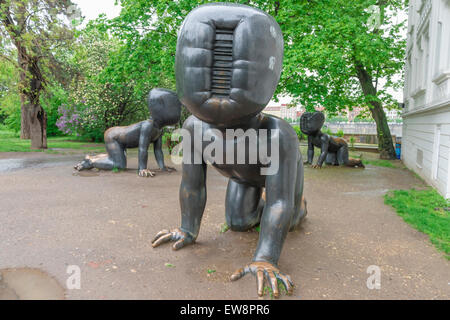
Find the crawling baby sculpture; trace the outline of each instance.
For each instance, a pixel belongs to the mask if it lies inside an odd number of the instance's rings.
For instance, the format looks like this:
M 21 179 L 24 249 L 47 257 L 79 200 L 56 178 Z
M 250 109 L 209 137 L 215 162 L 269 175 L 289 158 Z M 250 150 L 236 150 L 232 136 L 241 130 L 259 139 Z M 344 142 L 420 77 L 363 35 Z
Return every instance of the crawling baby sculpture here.
M 175 92 L 169 90 L 157 88 L 152 90 L 149 94 L 148 99 L 148 106 L 151 116 L 149 120 L 143 121 L 129 126 L 121 127 L 114 127 L 109 129 L 105 132 L 104 137 L 107 154 L 103 154 L 95 156 L 88 156 L 74 168 L 78 171 L 95 168 L 104 170 L 121 169 L 125 169 L 127 165 L 126 148 L 139 148 L 139 165 L 138 174 L 142 177 L 153 177 L 156 173 L 147 169 L 148 151 L 149 144 L 153 142 L 155 157 L 161 171 L 172 171 L 176 169 L 164 166 L 164 155 L 162 151 L 162 130 L 165 126 L 177 124 L 180 120 L 181 110 L 181 104 Z
M 180 100 L 193 114 L 183 125 L 189 137 L 183 136 L 183 171 L 180 192 L 181 216 L 181 227 L 173 230 L 164 230 L 158 233 L 153 241 L 153 248 L 172 240 L 175 251 L 195 242 L 198 236 L 207 198 L 206 185 L 207 163 L 211 163 L 216 170 L 229 179 L 225 203 L 225 215 L 228 226 L 234 231 L 246 231 L 260 224 L 259 241 L 252 262 L 232 275 L 231 280 L 237 280 L 249 273 L 257 277 L 257 292 L 262 297 L 265 279 L 271 287 L 275 298 L 279 296 L 278 279 L 284 285 L 288 293 L 292 293 L 293 283 L 289 276 L 279 271 L 278 262 L 287 234 L 300 224 L 307 213 L 305 200 L 303 196 L 303 164 L 296 133 L 290 125 L 282 119 L 261 113 L 274 94 L 281 75 L 283 52 L 283 37 L 279 26 L 273 18 L 264 12 L 244 5 L 218 3 L 200 6 L 189 14 L 184 22 L 178 38 L 176 57 L 176 71 L 177 89 Z M 251 152 L 252 145 L 261 150 L 266 139 L 271 146 L 271 155 L 280 155 L 276 159 L 272 158 L 271 165 L 277 167 L 276 171 L 265 174 L 261 170 L 269 166 L 260 152 Z M 212 141 L 223 150 L 222 156 L 207 154 Z M 245 141 L 245 161 L 239 162 L 237 156 L 239 150 L 239 141 Z M 208 142 L 195 139 L 197 132 L 212 139 Z M 252 144 L 245 136 L 244 132 L 258 135 Z M 253 163 L 247 160 L 253 156 L 258 159 Z M 264 189 L 266 194 L 265 200 L 261 197 Z
M 300 123 L 301 131 L 308 136 L 308 164 L 312 165 L 314 156 L 314 147 L 321 149 L 321 153 L 317 161 L 317 164 L 313 165 L 313 168 L 321 168 L 324 162 L 329 165 L 343 165 L 351 167 L 365 167 L 361 161 L 361 160 L 349 158 L 348 145 L 346 141 L 342 138 L 329 136 L 321 131 L 323 125 L 325 120 L 323 113 L 319 112 L 305 112 L 300 119 Z

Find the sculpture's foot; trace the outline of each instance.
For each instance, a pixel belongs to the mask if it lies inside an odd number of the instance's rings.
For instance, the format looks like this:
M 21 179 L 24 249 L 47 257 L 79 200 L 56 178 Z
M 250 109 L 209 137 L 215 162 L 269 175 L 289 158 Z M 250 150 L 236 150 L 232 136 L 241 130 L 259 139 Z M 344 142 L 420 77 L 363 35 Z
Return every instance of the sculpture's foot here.
M 361 160 L 360 159 L 356 159 L 350 158 L 347 164 L 347 166 L 352 167 L 358 167 L 365 168 L 365 167 Z
M 172 241 L 175 242 L 172 246 L 173 250 L 178 250 L 186 246 L 191 244 L 195 241 L 194 237 L 178 228 L 171 231 L 167 230 L 162 231 L 157 234 L 152 242 L 152 247 L 155 248 L 159 246 L 164 243 Z
M 264 294 L 264 280 L 266 279 L 270 287 L 275 298 L 279 298 L 279 287 L 278 280 L 282 283 L 285 288 L 288 295 L 292 295 L 294 285 L 292 281 L 289 276 L 284 274 L 275 266 L 270 263 L 261 261 L 259 262 L 253 262 L 245 267 L 238 270 L 231 276 L 231 281 L 234 281 L 238 280 L 244 276 L 249 273 L 253 274 L 257 279 L 257 291 L 259 296 L 262 297 Z
M 138 174 L 141 177 L 153 177 L 157 174 L 155 172 L 148 169 L 143 169 L 145 170 L 140 170 Z
M 92 162 L 87 156 L 83 161 L 79 163 L 75 166 L 74 167 L 75 170 L 79 171 L 92 169 L 93 167 Z

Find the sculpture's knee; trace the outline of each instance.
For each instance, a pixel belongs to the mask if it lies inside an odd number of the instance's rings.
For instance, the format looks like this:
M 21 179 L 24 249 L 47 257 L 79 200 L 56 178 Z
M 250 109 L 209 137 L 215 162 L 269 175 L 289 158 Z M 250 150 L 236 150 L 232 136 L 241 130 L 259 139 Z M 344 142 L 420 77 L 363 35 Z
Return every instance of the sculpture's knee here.
M 233 231 L 238 232 L 242 232 L 247 231 L 255 226 L 259 223 L 259 219 L 255 219 L 254 217 L 230 217 L 228 218 L 227 219 L 227 224 L 230 228 Z
M 261 216 L 263 207 L 263 202 L 262 200 L 257 209 L 251 212 L 241 213 L 245 210 L 234 209 L 232 213 L 231 210 L 227 210 L 226 215 L 226 221 L 228 225 L 232 231 L 242 232 L 247 231 L 260 223 Z

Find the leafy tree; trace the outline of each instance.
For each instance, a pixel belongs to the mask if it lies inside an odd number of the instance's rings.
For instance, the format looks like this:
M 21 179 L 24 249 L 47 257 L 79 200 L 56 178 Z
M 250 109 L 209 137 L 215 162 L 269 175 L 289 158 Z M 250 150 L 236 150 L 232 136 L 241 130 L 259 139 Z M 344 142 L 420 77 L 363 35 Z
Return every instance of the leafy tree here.
M 52 54 L 52 50 L 65 43 L 65 41 L 72 38 L 72 33 L 70 21 L 67 17 L 72 14 L 73 6 L 71 0 L 0 0 L 0 32 L 2 39 L 0 57 L 13 63 L 19 71 L 20 77 L 21 117 L 21 138 L 26 139 L 31 138 L 31 149 L 46 148 L 46 125 L 47 119 L 46 114 L 41 105 L 40 97 L 44 89 L 51 71 L 55 69 L 52 65 L 55 61 Z M 12 60 L 10 56 L 17 56 L 17 60 Z
M 10 127 L 16 127 L 20 131 L 20 114 L 15 113 L 15 110 L 20 109 L 20 98 L 17 89 L 17 87 L 19 80 L 18 72 L 17 71 L 12 63 L 6 60 L 0 60 L 0 124 L 5 124 Z
M 80 33 L 69 52 L 62 52 L 60 58 L 70 74 L 72 79 L 68 85 L 69 96 L 67 101 L 63 101 L 59 109 L 60 116 L 57 125 L 63 133 L 80 135 L 84 138 L 98 141 L 102 140 L 104 131 L 111 127 L 130 123 L 148 116 L 147 108 L 143 89 L 138 86 L 142 84 L 141 78 L 136 79 L 121 77 L 120 64 L 117 57 L 122 55 L 123 46 L 118 39 L 99 27 L 98 23 L 92 22 Z M 116 73 L 110 70 L 116 68 Z
M 284 0 L 275 3 L 272 11 L 282 28 L 287 46 L 285 57 L 285 64 L 280 89 L 293 95 L 310 110 L 319 103 L 332 113 L 353 106 L 366 106 L 376 123 L 381 158 L 395 158 L 395 151 L 387 121 L 383 108 L 383 103 L 388 106 L 396 105 L 394 99 L 388 92 L 388 88 L 399 89 L 402 85 L 402 81 L 397 79 L 402 72 L 405 47 L 406 43 L 403 34 L 405 23 L 396 21 L 397 14 L 407 8 L 407 1 L 362 0 L 358 1 L 330 0 L 312 1 Z M 382 79 L 385 83 L 381 89 L 379 84 Z
M 402 72 L 405 43 L 402 31 L 405 26 L 403 22 L 396 22 L 396 17 L 399 12 L 406 9 L 408 0 L 362 0 L 358 1 L 338 0 L 283 0 L 277 1 L 256 0 L 252 1 L 234 1 L 258 7 L 275 17 L 282 29 L 285 41 L 285 57 L 283 75 L 276 94 L 287 93 L 311 110 L 318 105 L 325 107 L 328 112 L 333 114 L 354 106 L 366 106 L 377 125 L 379 147 L 382 158 L 395 158 L 395 152 L 383 107 L 395 105 L 392 97 L 388 92 L 389 88 L 398 88 L 402 86 L 402 81 L 397 79 Z M 146 86 L 167 84 L 168 87 L 174 87 L 174 58 L 176 47 L 177 31 L 185 17 L 193 8 L 209 1 L 191 0 L 121 0 L 122 10 L 120 16 L 109 21 L 103 21 L 105 28 L 110 28 L 125 44 L 120 60 L 120 69 L 125 72 L 119 75 L 139 79 L 144 75 Z M 381 89 L 380 81 L 386 82 Z

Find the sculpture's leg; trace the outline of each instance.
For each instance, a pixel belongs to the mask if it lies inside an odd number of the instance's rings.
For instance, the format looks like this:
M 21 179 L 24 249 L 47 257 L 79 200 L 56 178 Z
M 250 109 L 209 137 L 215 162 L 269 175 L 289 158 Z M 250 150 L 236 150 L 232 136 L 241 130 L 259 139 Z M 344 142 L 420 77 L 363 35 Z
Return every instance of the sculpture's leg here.
M 228 185 L 225 204 L 227 225 L 234 231 L 245 231 L 259 224 L 264 206 L 264 201 L 261 197 L 262 193 L 262 188 L 254 187 L 238 183 L 230 179 Z
M 295 198 L 295 212 L 291 222 L 290 229 L 289 231 L 293 231 L 303 221 L 307 214 L 307 205 L 306 200 L 303 194 L 304 184 L 303 165 L 302 161 L 299 161 L 297 171 L 296 183 Z
M 345 165 L 347 164 L 349 160 L 349 156 L 348 145 L 344 144 L 339 148 L 339 149 L 337 153 L 337 160 L 339 165 Z
M 118 143 L 118 142 L 114 140 L 106 141 L 106 148 L 108 155 L 105 154 L 93 157 L 90 158 L 93 167 L 103 170 L 113 170 L 114 168 L 121 169 L 125 169 L 127 165 L 126 152 L 125 148 Z
M 328 152 L 325 163 L 328 165 L 338 165 L 337 158 L 337 157 L 336 153 L 330 152 L 329 154 Z

